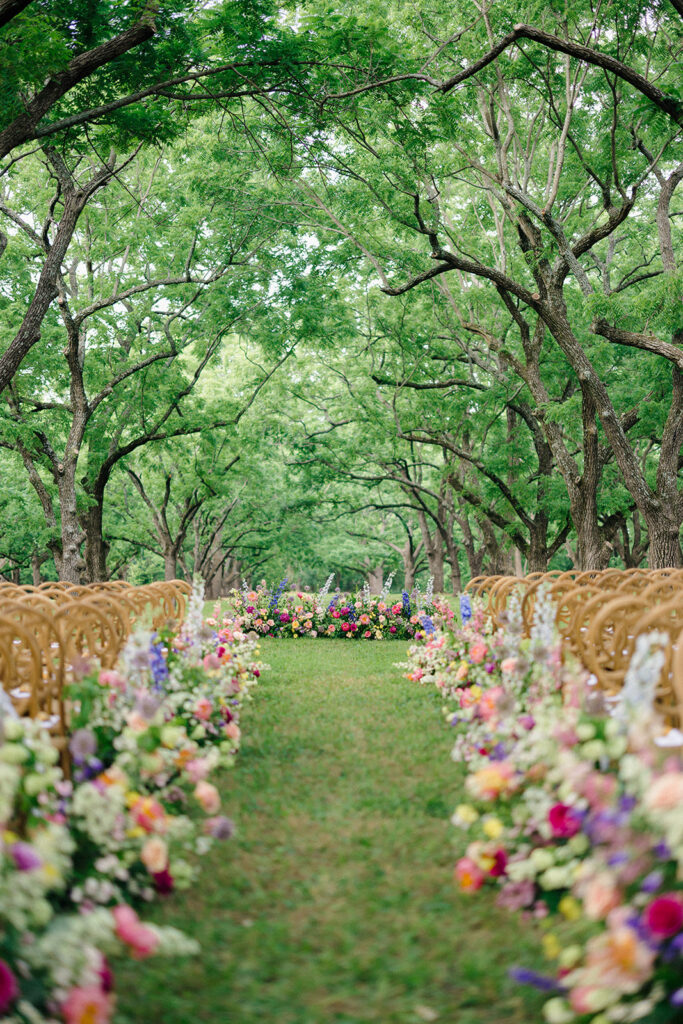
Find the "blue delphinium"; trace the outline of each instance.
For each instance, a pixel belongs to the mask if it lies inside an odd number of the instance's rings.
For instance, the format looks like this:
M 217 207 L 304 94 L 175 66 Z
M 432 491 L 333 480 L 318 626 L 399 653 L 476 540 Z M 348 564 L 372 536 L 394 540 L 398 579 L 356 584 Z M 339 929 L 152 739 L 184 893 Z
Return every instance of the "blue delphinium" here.
M 470 597 L 466 594 L 462 594 L 460 597 L 460 610 L 462 622 L 464 624 L 472 618 L 472 609 Z
M 355 607 L 353 603 L 349 603 L 348 607 L 349 607 L 348 621 L 354 623 L 356 622 L 357 617 Z
M 163 644 L 159 640 L 157 634 L 153 634 L 150 645 L 149 654 L 149 662 L 150 668 L 154 682 L 154 689 L 159 690 L 163 689 L 169 677 L 169 671 L 167 663 L 163 653 Z
M 288 582 L 288 578 L 284 578 L 272 594 L 269 605 L 269 609 L 272 611 L 276 610 L 278 606 L 279 600 Z
M 402 590 L 402 599 L 403 611 L 409 618 L 411 609 L 410 606 L 410 598 L 406 590 Z
M 433 619 L 429 616 L 426 615 L 421 617 L 421 622 L 427 636 L 431 636 L 435 634 L 435 629 Z

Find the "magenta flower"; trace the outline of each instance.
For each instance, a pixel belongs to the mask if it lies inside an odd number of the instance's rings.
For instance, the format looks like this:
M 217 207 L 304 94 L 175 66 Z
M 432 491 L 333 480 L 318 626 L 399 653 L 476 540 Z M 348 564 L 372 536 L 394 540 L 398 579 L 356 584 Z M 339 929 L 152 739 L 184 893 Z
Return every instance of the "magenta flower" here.
M 0 1012 L 4 1013 L 19 996 L 19 987 L 14 974 L 9 966 L 4 960 L 0 960 Z
M 14 861 L 15 865 L 19 871 L 31 871 L 42 867 L 42 860 L 31 845 L 22 841 L 12 844 L 9 850 L 11 856 Z
M 646 906 L 643 915 L 643 922 L 654 938 L 661 940 L 671 938 L 683 929 L 683 901 L 677 894 L 667 894 L 659 897 Z
M 560 838 L 570 838 L 578 833 L 581 827 L 581 819 L 575 810 L 566 804 L 558 803 L 551 808 L 548 813 L 548 820 L 554 836 Z

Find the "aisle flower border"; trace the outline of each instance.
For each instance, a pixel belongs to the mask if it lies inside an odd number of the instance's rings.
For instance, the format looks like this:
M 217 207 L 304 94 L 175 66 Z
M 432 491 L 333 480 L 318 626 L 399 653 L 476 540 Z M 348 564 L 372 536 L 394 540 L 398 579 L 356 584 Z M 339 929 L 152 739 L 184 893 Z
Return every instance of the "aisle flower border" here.
M 329 599 L 331 576 L 318 593 L 287 591 L 287 578 L 271 591 L 263 581 L 254 589 L 231 590 L 224 616 L 224 623 L 271 638 L 348 639 L 369 641 L 376 640 L 421 640 L 432 634 L 436 623 L 451 620 L 454 614 L 446 602 L 434 599 L 431 580 L 423 596 L 417 586 L 410 595 L 404 589 L 400 600 L 390 600 L 389 593 L 392 577 L 385 584 L 380 595 L 371 595 L 367 584 L 355 594 L 337 592 Z
M 565 657 L 554 630 L 554 609 L 541 594 L 530 638 L 523 639 L 520 610 L 513 600 L 504 629 L 494 631 L 482 607 L 463 599 L 461 626 L 439 630 L 423 644 L 410 647 L 406 676 L 413 681 L 436 686 L 443 699 L 443 715 L 455 734 L 452 758 L 465 768 L 465 796 L 452 813 L 461 851 L 453 872 L 457 885 L 468 894 L 494 888 L 499 905 L 543 922 L 543 950 L 556 967 L 546 974 L 511 965 L 510 976 L 549 994 L 543 1013 L 548 1024 L 606 1024 L 639 1021 L 661 1024 L 683 1019 L 683 737 L 677 729 L 667 732 L 651 707 L 667 638 L 654 633 L 641 637 L 619 701 L 608 702 L 582 670 Z
M 233 823 L 220 812 L 220 795 L 210 777 L 234 763 L 240 741 L 239 713 L 263 670 L 256 639 L 203 620 L 203 587 L 195 586 L 183 630 L 132 635 L 116 670 L 102 670 L 91 664 L 75 666 L 76 681 L 69 687 L 73 730 L 70 737 L 71 778 L 67 778 L 59 764 L 59 754 L 40 723 L 15 717 L 7 700 L 0 707 L 0 1018 L 3 1024 L 107 1024 L 114 1010 L 113 977 L 108 956 L 196 955 L 199 945 L 177 929 L 150 925 L 139 918 L 138 909 L 146 902 L 191 884 L 197 872 L 196 857 L 233 834 Z

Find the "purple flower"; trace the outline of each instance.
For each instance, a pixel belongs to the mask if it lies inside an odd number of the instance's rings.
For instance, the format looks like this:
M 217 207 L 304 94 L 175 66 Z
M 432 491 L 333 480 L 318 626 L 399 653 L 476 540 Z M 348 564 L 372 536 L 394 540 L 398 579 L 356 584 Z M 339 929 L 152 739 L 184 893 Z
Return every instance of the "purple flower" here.
M 680 988 L 674 991 L 670 997 L 670 1003 L 675 1007 L 683 1007 L 683 988 Z
M 460 610 L 462 622 L 464 624 L 472 618 L 472 608 L 470 598 L 468 594 L 462 594 L 460 597 Z
M 42 860 L 31 845 L 24 842 L 20 841 L 11 845 L 9 849 L 10 854 L 16 866 L 19 871 L 32 871 L 42 866 Z
M 221 840 L 229 839 L 234 835 L 235 827 L 232 820 L 225 816 L 218 816 L 212 820 L 210 830 L 210 835 L 215 838 Z
M 497 905 L 512 911 L 517 911 L 532 904 L 535 892 L 535 885 L 530 879 L 516 882 L 509 882 L 504 885 L 497 897 L 496 902 Z
M 96 737 L 92 731 L 86 728 L 82 728 L 75 731 L 70 740 L 69 745 L 70 752 L 76 762 L 83 762 L 95 754 L 97 747 Z
M 647 893 L 652 893 L 656 891 L 661 887 L 663 880 L 663 873 L 658 870 L 654 870 L 645 877 L 641 883 L 641 890 Z
M 663 841 L 654 846 L 653 851 L 658 858 L 664 860 L 671 860 L 671 851 L 668 845 Z
M 555 979 L 522 967 L 514 967 L 508 970 L 508 976 L 513 980 L 521 984 L 530 985 L 542 991 L 549 992 L 562 992 L 566 991 Z

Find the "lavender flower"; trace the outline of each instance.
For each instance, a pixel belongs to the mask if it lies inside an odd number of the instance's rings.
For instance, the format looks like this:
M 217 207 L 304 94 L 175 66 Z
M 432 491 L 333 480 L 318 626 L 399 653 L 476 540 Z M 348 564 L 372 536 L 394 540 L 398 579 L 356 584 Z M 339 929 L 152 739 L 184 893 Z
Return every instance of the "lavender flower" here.
M 234 835 L 235 829 L 234 822 L 229 818 L 225 816 L 218 816 L 211 821 L 210 833 L 212 837 L 221 840 L 225 840 L 230 838 Z
M 13 843 L 9 849 L 10 854 L 16 866 L 19 871 L 31 871 L 40 868 L 43 862 L 37 853 L 31 845 L 21 841 Z
M 70 740 L 69 748 L 75 762 L 83 763 L 95 754 L 97 747 L 96 737 L 92 731 L 86 728 L 82 728 L 75 731 Z

